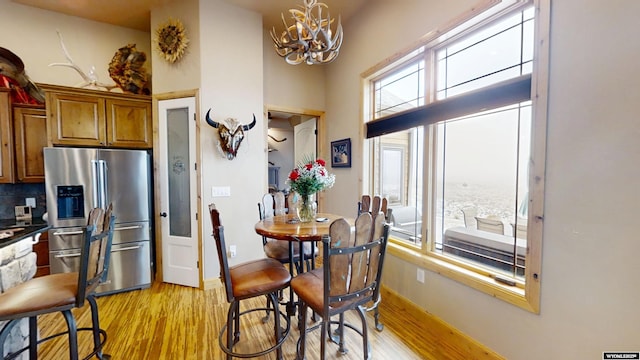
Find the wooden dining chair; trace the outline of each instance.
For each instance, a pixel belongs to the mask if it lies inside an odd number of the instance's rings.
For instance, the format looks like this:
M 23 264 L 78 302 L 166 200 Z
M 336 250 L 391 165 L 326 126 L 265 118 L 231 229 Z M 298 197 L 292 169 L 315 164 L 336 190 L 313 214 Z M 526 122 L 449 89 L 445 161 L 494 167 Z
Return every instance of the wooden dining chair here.
M 318 248 L 313 248 L 311 243 L 302 244 L 303 252 L 303 264 L 300 260 L 300 244 L 294 244 L 293 249 L 293 258 L 291 258 L 289 248 L 289 242 L 280 240 L 271 239 L 265 236 L 262 236 L 263 249 L 266 256 L 279 261 L 284 264 L 294 264 L 296 273 L 301 273 L 305 270 L 302 268 L 305 264 L 308 270 L 313 268 L 313 261 L 318 254 Z M 259 215 L 259 219 L 262 220 L 278 215 L 283 215 L 287 213 L 287 209 L 284 205 L 284 195 L 281 191 L 275 194 L 265 194 L 262 199 L 258 204 Z
M 282 352 L 281 347 L 289 334 L 290 324 L 289 318 L 279 310 L 278 293 L 289 286 L 291 278 L 289 271 L 278 260 L 266 258 L 247 262 L 230 267 L 228 263 L 225 236 L 219 213 L 214 204 L 210 204 L 209 208 L 213 229 L 213 234 L 216 244 L 222 279 L 229 307 L 226 324 L 221 328 L 218 339 L 219 346 L 227 356 L 227 360 L 237 357 L 245 358 L 261 356 L 276 350 L 278 359 L 282 359 Z M 274 313 L 274 344 L 266 349 L 248 354 L 233 351 L 233 347 L 240 341 L 240 317 L 256 311 L 269 311 Z M 270 308 L 256 308 L 240 311 L 240 301 L 253 298 L 265 295 L 269 300 Z M 281 327 L 280 320 L 281 315 L 287 321 L 283 332 Z M 226 331 L 226 341 L 223 341 L 223 336 Z M 247 339 L 253 342 L 256 339 Z
M 300 316 L 300 337 L 298 359 L 304 359 L 306 348 L 306 338 L 308 331 L 321 327 L 321 359 L 325 359 L 327 334 L 331 323 L 338 323 L 338 336 L 332 340 L 338 343 L 340 353 L 346 353 L 344 338 L 344 329 L 349 328 L 362 335 L 364 359 L 370 359 L 370 353 L 365 308 L 366 304 L 374 300 L 374 295 L 380 284 L 384 257 L 388 237 L 389 227 L 381 213 L 376 216 L 363 212 L 355 221 L 355 234 L 348 221 L 343 218 L 336 220 L 330 225 L 329 236 L 323 237 L 323 267 L 297 276 L 291 282 L 291 288 L 297 295 L 301 303 Z M 354 310 L 358 313 L 362 325 L 360 329 L 344 321 L 344 313 L 349 310 Z M 308 307 L 323 318 L 319 324 L 307 330 L 307 311 Z M 339 322 L 332 322 L 331 317 L 339 315 Z
M 389 222 L 389 216 L 390 212 L 388 208 L 388 201 L 386 197 L 382 197 L 377 195 L 372 198 L 368 195 L 363 195 L 360 202 L 358 204 L 358 216 L 363 213 L 367 212 L 375 216 L 378 214 L 383 214 L 386 222 Z M 374 301 L 370 306 L 366 308 L 366 311 L 374 311 L 374 317 L 376 328 L 379 332 L 384 329 L 384 325 L 379 321 L 379 305 L 381 301 L 380 287 L 377 287 L 373 297 Z
M 38 344 L 64 335 L 68 335 L 69 358 L 75 360 L 79 358 L 78 349 L 78 331 L 89 330 L 93 335 L 93 350 L 85 359 L 95 356 L 99 359 L 110 359 L 109 355 L 101 353 L 107 338 L 106 331 L 100 328 L 98 308 L 95 298 L 95 290 L 100 283 L 106 280 L 110 255 L 115 217 L 111 215 L 111 206 L 105 211 L 99 208 L 92 209 L 89 215 L 89 225 L 83 229 L 84 239 L 81 251 L 79 272 L 52 274 L 32 279 L 8 290 L 0 295 L 0 321 L 8 321 L 0 332 L 0 354 L 4 354 L 4 344 L 9 332 L 21 318 L 29 318 L 29 345 L 3 359 L 13 359 L 29 349 L 29 359 L 37 359 Z M 42 315 L 61 311 L 67 325 L 67 330 L 38 340 L 37 317 Z M 78 328 L 71 309 L 84 307 L 85 301 L 90 303 L 92 324 L 92 328 Z

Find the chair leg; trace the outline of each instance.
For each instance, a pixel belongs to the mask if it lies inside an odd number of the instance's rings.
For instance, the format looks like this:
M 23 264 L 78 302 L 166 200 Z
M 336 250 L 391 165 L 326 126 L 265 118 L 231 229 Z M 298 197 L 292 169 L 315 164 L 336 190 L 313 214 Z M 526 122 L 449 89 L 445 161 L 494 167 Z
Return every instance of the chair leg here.
M 375 306 L 374 310 L 374 314 L 375 326 L 377 330 L 377 331 L 381 332 L 384 328 L 384 324 L 381 323 L 379 319 L 380 315 L 379 310 L 379 303 Z
M 340 353 L 345 354 L 349 351 L 345 348 L 344 335 L 344 312 L 339 314 L 339 321 L 338 330 L 337 328 L 338 333 L 339 341 L 338 339 L 339 349 Z
M 330 331 L 330 317 L 326 316 L 328 317 L 322 319 L 321 328 L 321 359 L 324 360 L 326 356 L 326 348 L 327 336 L 327 332 Z
M 231 302 L 229 307 L 227 319 L 227 329 L 226 327 L 227 335 L 227 340 L 226 345 L 227 349 L 232 350 L 234 345 L 238 340 L 234 341 L 234 335 L 236 331 L 234 327 L 235 319 L 238 315 L 238 309 L 239 305 L 237 299 Z M 232 360 L 232 356 L 227 353 L 226 360 Z
M 69 356 L 71 360 L 78 360 L 78 350 L 77 333 L 77 329 L 76 322 L 70 310 L 63 310 L 62 313 L 64 317 L 67 324 L 68 329 L 69 347 Z
M 91 295 L 86 298 L 90 305 L 92 320 L 92 332 L 93 336 L 94 346 L 93 353 L 94 351 L 97 358 L 102 360 L 112 358 L 107 354 L 103 354 L 102 350 L 106 342 L 106 331 L 104 334 L 104 342 L 101 338 L 101 334 L 102 332 L 100 327 L 98 306 L 96 301 L 95 296 Z
M 266 323 L 269 321 L 270 317 L 270 311 L 268 310 L 265 311 L 265 315 L 262 319 L 262 323 Z M 266 307 L 267 309 L 271 307 L 271 304 L 272 300 L 271 296 L 267 295 L 266 298 L 267 298 L 266 303 Z
M 240 302 L 236 301 L 235 309 L 234 314 L 234 321 L 233 342 L 232 346 L 238 343 L 240 339 Z
M 306 303 L 302 303 L 300 310 L 300 315 L 298 328 L 300 329 L 300 338 L 299 340 L 300 344 L 300 348 L 297 355 L 296 360 L 304 360 L 306 353 L 306 338 L 307 328 L 306 323 L 307 307 L 308 307 Z
M 33 316 L 29 318 L 29 359 L 37 359 L 38 336 L 37 321 L 37 316 Z
M 368 329 L 366 320 L 365 311 L 362 307 L 361 308 L 360 306 L 355 309 L 359 315 L 362 323 L 362 327 L 363 349 L 363 356 L 365 360 L 367 360 L 371 358 L 371 351 L 369 347 L 368 336 Z
M 278 309 L 279 302 L 278 302 L 276 293 L 272 293 L 268 295 L 268 296 L 273 304 L 274 316 L 274 327 L 275 343 L 279 343 L 282 337 L 282 331 L 280 321 L 280 315 Z M 282 348 L 281 346 L 276 349 L 276 356 L 278 360 L 283 360 Z

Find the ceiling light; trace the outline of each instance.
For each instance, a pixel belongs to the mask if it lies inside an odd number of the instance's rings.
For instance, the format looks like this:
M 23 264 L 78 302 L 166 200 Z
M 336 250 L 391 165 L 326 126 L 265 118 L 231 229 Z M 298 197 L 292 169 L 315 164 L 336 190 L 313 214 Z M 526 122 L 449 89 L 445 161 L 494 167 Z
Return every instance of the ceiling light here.
M 304 0 L 304 7 L 299 7 L 305 11 L 294 9 L 289 10 L 291 17 L 294 21 L 293 25 L 288 25 L 282 13 L 282 19 L 285 29 L 280 36 L 276 35 L 275 26 L 270 32 L 278 55 L 284 58 L 288 64 L 296 65 L 304 62 L 310 65 L 328 63 L 333 61 L 338 55 L 343 36 L 342 28 L 339 17 L 335 32 L 331 31 L 331 26 L 334 21 L 330 16 L 327 5 L 316 0 Z M 323 9 L 327 14 L 323 18 Z

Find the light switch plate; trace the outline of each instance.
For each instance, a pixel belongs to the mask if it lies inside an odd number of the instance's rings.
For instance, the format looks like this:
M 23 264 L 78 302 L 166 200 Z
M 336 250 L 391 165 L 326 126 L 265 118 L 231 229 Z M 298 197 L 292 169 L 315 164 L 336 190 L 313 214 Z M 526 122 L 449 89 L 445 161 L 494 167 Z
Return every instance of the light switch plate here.
M 230 190 L 230 186 L 213 186 L 212 189 L 212 197 L 227 197 L 231 196 Z
M 29 207 L 34 208 L 36 207 L 36 202 L 35 198 L 26 198 L 25 205 Z

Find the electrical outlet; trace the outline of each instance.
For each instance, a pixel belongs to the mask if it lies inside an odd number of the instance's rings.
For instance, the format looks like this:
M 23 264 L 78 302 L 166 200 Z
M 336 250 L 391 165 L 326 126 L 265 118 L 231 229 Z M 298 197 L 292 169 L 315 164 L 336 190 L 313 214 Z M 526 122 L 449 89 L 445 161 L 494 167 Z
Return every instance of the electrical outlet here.
M 422 269 L 418 268 L 417 271 L 417 281 L 421 283 L 424 283 L 425 281 L 425 271 Z
M 236 257 L 237 253 L 237 249 L 236 245 L 230 245 L 229 248 L 230 257 L 232 258 Z

